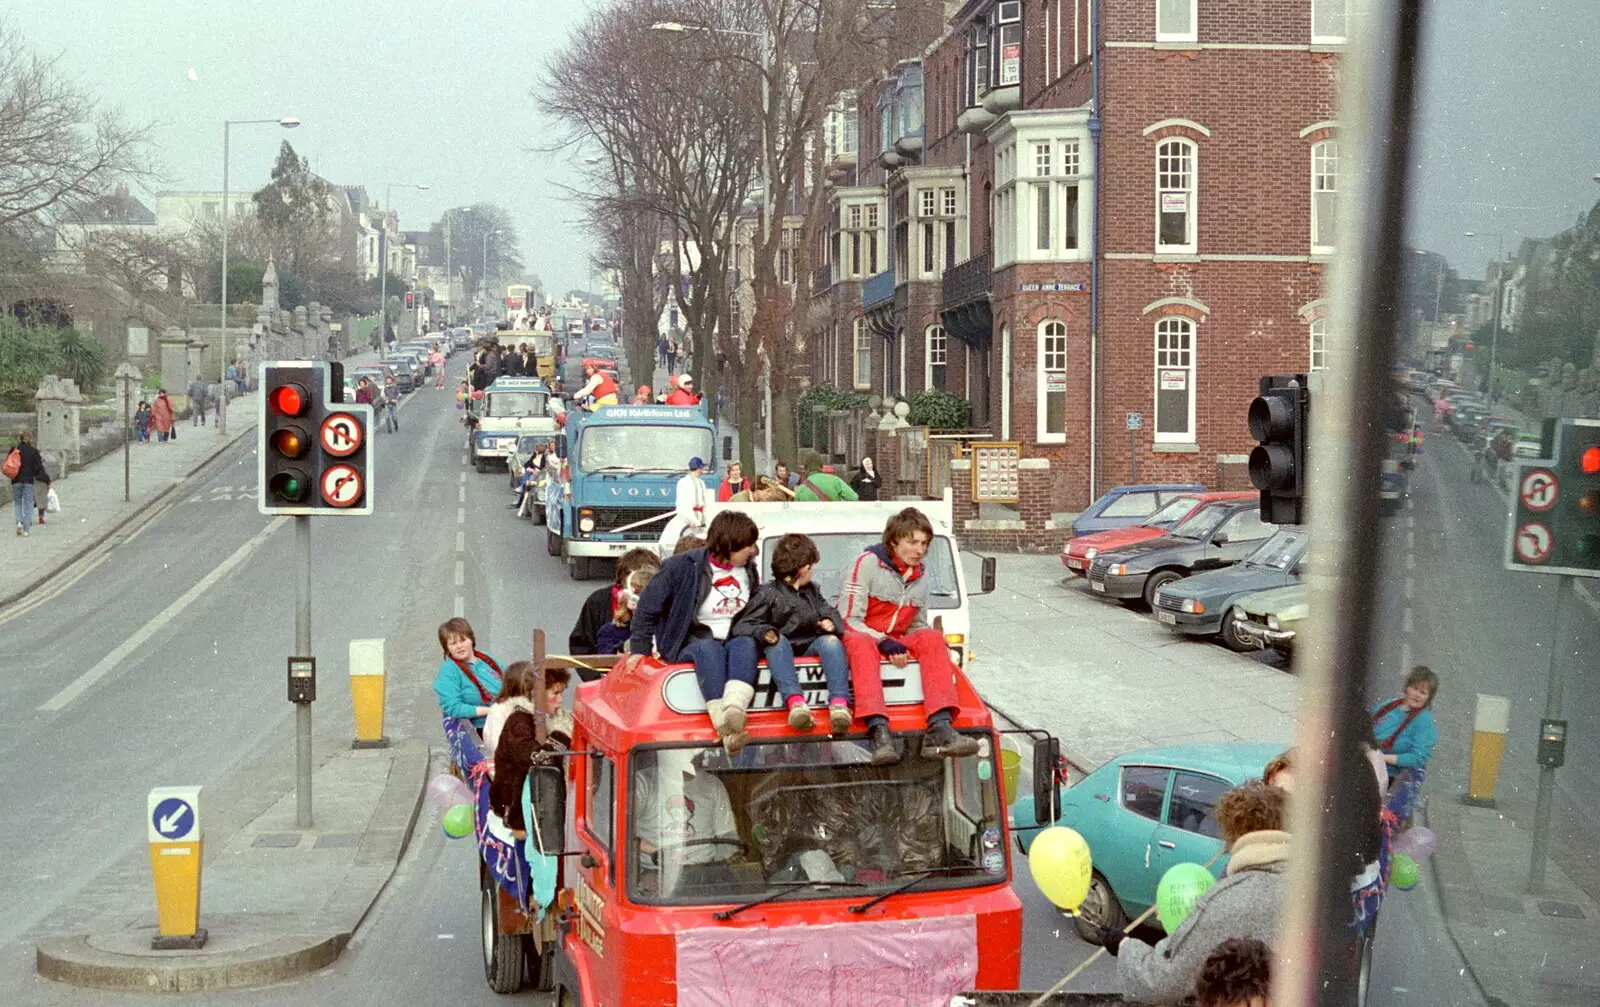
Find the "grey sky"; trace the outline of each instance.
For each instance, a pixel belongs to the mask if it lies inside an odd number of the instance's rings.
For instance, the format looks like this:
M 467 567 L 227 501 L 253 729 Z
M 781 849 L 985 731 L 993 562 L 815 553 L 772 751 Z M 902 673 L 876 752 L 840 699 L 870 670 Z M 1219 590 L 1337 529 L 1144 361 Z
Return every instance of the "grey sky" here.
M 156 136 L 174 188 L 221 188 L 221 121 L 295 115 L 305 124 L 290 133 L 269 125 L 233 128 L 232 186 L 243 191 L 264 185 L 280 141 L 287 137 L 321 175 L 338 184 L 362 184 L 380 201 L 385 183 L 427 182 L 431 190 L 393 192 L 403 228 L 423 229 L 450 207 L 491 200 L 509 208 L 516 219 L 525 261 L 552 290 L 584 285 L 587 241 L 572 222 L 578 213 L 551 180 L 575 180 L 569 161 L 527 152 L 543 135 L 531 90 L 546 53 L 586 11 L 586 0 L 62 0 L 5 1 L 0 6 L 36 48 L 64 54 L 63 67 L 103 101 L 120 106 L 132 120 L 159 122 Z
M 450 207 L 488 199 L 509 206 L 518 222 L 526 261 L 553 290 L 584 284 L 587 240 L 573 223 L 578 212 L 551 181 L 576 179 L 571 161 L 525 151 L 546 136 L 531 89 L 546 54 L 582 16 L 591 0 L 158 0 L 33 0 L 0 4 L 40 49 L 64 52 L 66 68 L 137 120 L 157 120 L 162 155 L 178 187 L 219 187 L 221 119 L 297 114 L 306 124 L 288 136 L 318 172 L 337 183 L 362 183 L 380 200 L 384 182 L 429 182 L 429 192 L 395 191 L 404 227 L 420 229 Z M 1426 76 L 1415 243 L 1445 253 L 1466 275 L 1476 275 L 1495 252 L 1494 241 L 1463 238 L 1463 231 L 1504 232 L 1508 251 L 1519 237 L 1548 235 L 1568 225 L 1600 196 L 1591 176 L 1600 169 L 1599 68 L 1593 0 L 1485 3 L 1481 0 L 1431 0 L 1433 23 Z M 233 178 L 240 189 L 262 185 L 283 132 L 269 126 L 235 130 Z

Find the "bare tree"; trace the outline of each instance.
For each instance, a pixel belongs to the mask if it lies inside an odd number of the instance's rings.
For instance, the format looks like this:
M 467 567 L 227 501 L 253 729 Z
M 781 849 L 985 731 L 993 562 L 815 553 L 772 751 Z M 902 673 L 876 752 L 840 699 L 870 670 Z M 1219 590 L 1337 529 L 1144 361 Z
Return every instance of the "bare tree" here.
M 0 228 L 39 221 L 50 212 L 70 209 L 111 194 L 119 183 L 151 180 L 157 175 L 150 154 L 149 128 L 127 124 L 114 110 L 102 108 L 60 71 L 60 57 L 35 54 L 12 23 L 0 21 Z

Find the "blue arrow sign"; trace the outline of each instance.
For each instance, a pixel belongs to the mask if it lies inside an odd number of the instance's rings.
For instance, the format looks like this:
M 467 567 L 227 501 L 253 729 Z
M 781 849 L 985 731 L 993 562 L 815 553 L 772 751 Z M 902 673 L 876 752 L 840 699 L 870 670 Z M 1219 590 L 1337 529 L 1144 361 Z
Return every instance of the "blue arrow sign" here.
M 192 830 L 195 823 L 195 813 L 193 807 L 184 799 L 172 797 L 159 802 L 152 813 L 152 825 L 156 832 L 167 838 L 174 838 L 186 835 Z

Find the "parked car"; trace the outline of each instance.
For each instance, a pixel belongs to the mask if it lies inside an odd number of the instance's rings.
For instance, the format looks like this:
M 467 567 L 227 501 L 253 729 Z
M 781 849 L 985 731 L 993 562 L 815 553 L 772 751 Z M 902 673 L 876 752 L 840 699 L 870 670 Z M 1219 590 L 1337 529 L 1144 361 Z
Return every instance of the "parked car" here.
M 1088 578 L 1091 591 L 1109 598 L 1142 599 L 1153 606 L 1156 594 L 1166 585 L 1196 573 L 1232 565 L 1253 553 L 1259 544 L 1272 536 L 1277 527 L 1261 521 L 1259 497 L 1246 500 L 1209 503 L 1164 537 L 1097 554 L 1090 567 Z
M 473 332 L 471 328 L 463 326 L 450 329 L 451 343 L 454 350 L 467 350 L 471 348 L 473 341 Z
M 1292 657 L 1298 630 L 1309 614 L 1308 592 L 1303 582 L 1255 593 L 1242 598 L 1234 605 L 1235 635 L 1257 649 L 1269 648 L 1286 657 Z
M 1093 866 L 1089 895 L 1072 921 L 1083 939 L 1097 943 L 1100 927 L 1119 929 L 1153 905 L 1160 877 L 1174 864 L 1188 862 L 1204 864 L 1224 849 L 1212 810 L 1223 792 L 1261 775 L 1267 763 L 1284 749 L 1282 744 L 1257 742 L 1205 742 L 1134 751 L 1119 755 L 1071 787 L 1061 789 L 1062 825 L 1075 829 L 1088 844 Z M 1035 822 L 1015 822 L 1018 844 L 1026 855 L 1040 828 Z M 1209 868 L 1220 878 L 1228 862 L 1224 856 Z
M 1155 484 L 1123 486 L 1111 489 L 1093 503 L 1072 522 L 1073 536 L 1083 535 L 1140 524 L 1152 516 L 1175 497 L 1182 494 L 1193 495 L 1204 491 L 1204 487 L 1198 484 Z
M 1090 563 L 1096 555 L 1164 536 L 1208 502 L 1259 499 L 1259 494 L 1254 491 L 1231 492 L 1207 492 L 1172 496 L 1167 504 L 1140 524 L 1074 537 L 1066 541 L 1062 553 L 1062 563 L 1076 574 L 1086 576 Z
M 1301 526 L 1282 526 L 1243 561 L 1226 569 L 1212 571 L 1194 576 L 1180 582 L 1167 584 L 1154 593 L 1153 606 L 1158 622 L 1176 632 L 1188 635 L 1219 635 L 1230 649 L 1244 651 L 1256 649 L 1254 645 L 1237 634 L 1237 622 L 1233 616 L 1232 607 L 1250 593 L 1297 584 L 1308 540 L 1307 530 Z
M 1525 433 L 1518 433 L 1513 444 L 1513 457 L 1521 459 L 1538 458 L 1542 456 L 1542 439 L 1540 435 Z

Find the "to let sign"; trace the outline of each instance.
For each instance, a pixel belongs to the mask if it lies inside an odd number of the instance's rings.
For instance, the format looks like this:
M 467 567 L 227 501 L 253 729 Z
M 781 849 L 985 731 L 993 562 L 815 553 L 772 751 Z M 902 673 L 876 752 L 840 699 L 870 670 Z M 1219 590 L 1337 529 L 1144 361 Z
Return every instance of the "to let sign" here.
M 1012 442 L 975 444 L 971 447 L 972 463 L 972 499 L 974 503 L 1020 503 L 1020 485 L 1019 474 L 1021 455 L 1021 443 Z

